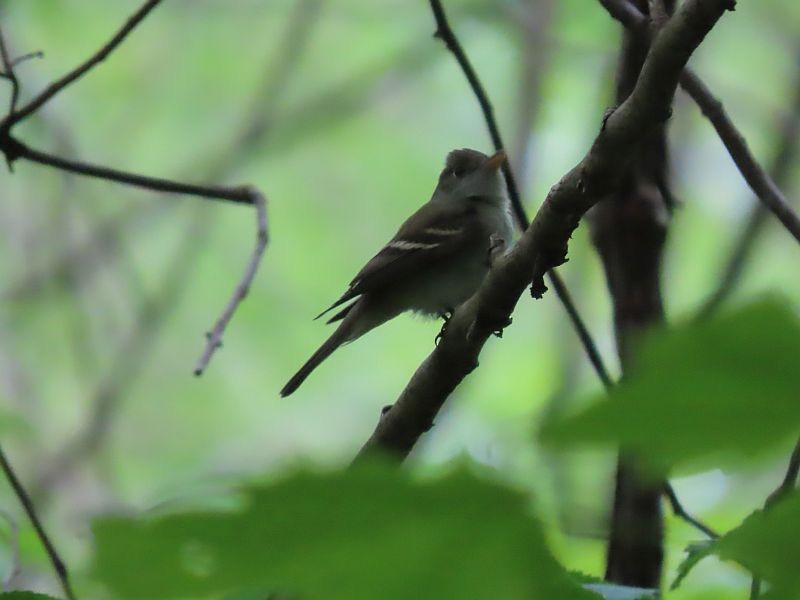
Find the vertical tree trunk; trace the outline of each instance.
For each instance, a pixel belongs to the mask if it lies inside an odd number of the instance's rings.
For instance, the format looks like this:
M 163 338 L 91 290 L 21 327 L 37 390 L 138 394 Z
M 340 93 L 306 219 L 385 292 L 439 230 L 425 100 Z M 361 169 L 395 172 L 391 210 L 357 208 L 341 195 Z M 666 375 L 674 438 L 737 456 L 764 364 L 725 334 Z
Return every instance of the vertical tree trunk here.
M 667 166 L 666 130 L 662 128 L 645 141 L 628 175 L 623 181 L 618 194 L 597 206 L 591 215 L 593 242 L 601 257 L 613 303 L 615 331 L 623 375 L 635 359 L 636 340 L 642 331 L 665 320 L 661 291 L 661 263 L 672 201 L 666 182 Z M 661 484 L 642 477 L 635 457 L 621 448 L 618 463 L 607 555 L 606 580 L 616 583 L 646 587 L 659 587 L 663 561 L 663 519 L 661 511 Z M 648 48 L 625 33 L 617 75 L 616 101 L 621 103 L 630 93 L 637 79 Z M 641 11 L 648 12 L 647 0 L 635 0 Z

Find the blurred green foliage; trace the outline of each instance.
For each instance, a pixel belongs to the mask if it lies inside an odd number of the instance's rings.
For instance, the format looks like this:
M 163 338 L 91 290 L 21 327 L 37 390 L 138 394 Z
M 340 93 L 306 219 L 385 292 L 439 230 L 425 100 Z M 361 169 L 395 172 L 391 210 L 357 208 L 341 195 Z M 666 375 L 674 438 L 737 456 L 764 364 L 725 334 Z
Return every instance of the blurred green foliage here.
M 369 598 L 402 599 L 414 597 L 445 598 L 533 598 L 590 599 L 594 596 L 571 581 L 548 552 L 540 526 L 529 516 L 524 497 L 460 471 L 433 482 L 414 483 L 391 466 L 372 466 L 330 475 L 298 475 L 270 485 L 242 490 L 242 508 L 227 512 L 182 513 L 145 520 L 116 517 L 101 520 L 93 526 L 97 548 L 96 577 L 122 598 L 203 598 L 243 589 L 285 590 L 289 597 L 342 599 Z
M 800 370 L 796 361 L 800 353 L 800 320 L 787 305 L 776 300 L 767 300 L 703 322 L 678 325 L 653 335 L 638 348 L 635 365 L 627 372 L 625 381 L 612 392 L 609 399 L 602 397 L 581 412 L 545 426 L 544 437 L 562 446 L 573 447 L 580 443 L 605 443 L 612 447 L 623 446 L 642 458 L 661 476 L 675 471 L 679 473 L 722 466 L 736 466 L 785 448 L 785 444 L 800 432 Z
M 773 586 L 769 598 L 796 599 L 800 593 L 800 579 L 797 572 L 796 551 L 800 537 L 800 496 L 796 492 L 767 509 L 753 513 L 739 526 L 712 543 L 707 544 L 690 554 L 685 566 L 681 571 L 682 578 L 674 583 L 679 584 L 702 559 L 714 554 L 725 560 L 734 561 L 766 580 Z
M 110 58 L 17 132 L 34 147 L 114 166 L 187 181 L 256 184 L 268 195 L 272 240 L 255 285 L 226 333 L 225 344 L 201 380 L 190 375 L 208 329 L 232 290 L 251 248 L 254 215 L 241 207 L 150 194 L 20 163 L 0 183 L 0 281 L 0 413 L 28 425 L 2 430 L 4 447 L 30 488 L 84 598 L 104 597 L 89 569 L 97 541 L 114 541 L 117 560 L 97 546 L 98 576 L 138 577 L 130 585 L 150 582 L 148 572 L 121 573 L 132 560 L 151 561 L 153 574 L 180 559 L 173 585 L 186 585 L 185 560 L 209 568 L 202 554 L 134 556 L 123 540 L 102 537 L 116 523 L 137 537 L 149 527 L 184 521 L 199 527 L 259 515 L 259 527 L 278 528 L 282 515 L 312 509 L 316 496 L 291 496 L 313 486 L 321 498 L 356 496 L 351 475 L 295 476 L 252 484 L 303 464 L 338 466 L 349 460 L 431 347 L 439 325 L 404 316 L 335 355 L 290 402 L 281 402 L 276 391 L 328 332 L 311 318 L 338 295 L 359 267 L 430 194 L 445 154 L 454 147 L 489 148 L 477 106 L 451 56 L 431 37 L 433 22 L 424 2 L 344 0 L 335 3 L 249 0 L 172 0 L 165 2 Z M 686 391 L 686 381 L 658 373 L 644 383 L 632 379 L 608 405 L 583 408 L 598 385 L 554 296 L 521 303 L 502 341 L 489 344 L 475 373 L 460 387 L 407 466 L 415 474 L 434 475 L 463 454 L 516 492 L 465 478 L 421 485 L 376 474 L 397 499 L 372 489 L 419 539 L 410 501 L 467 489 L 453 504 L 453 516 L 476 515 L 464 531 L 454 525 L 435 530 L 458 539 L 462 567 L 491 549 L 505 557 L 511 548 L 492 536 L 513 528 L 507 539 L 527 541 L 519 557 L 545 557 L 525 570 L 514 558 L 494 572 L 507 585 L 549 585 L 529 578 L 544 571 L 564 580 L 552 556 L 570 570 L 601 574 L 612 464 L 608 453 L 592 449 L 566 454 L 541 446 L 535 434 L 544 416 L 595 415 L 579 434 L 582 439 L 626 440 L 669 450 L 679 473 L 708 469 L 673 482 L 686 507 L 723 532 L 735 528 L 766 498 L 783 476 L 796 414 L 786 394 L 796 375 L 765 383 L 765 374 L 792 370 L 771 343 L 791 349 L 800 289 L 797 245 L 770 222 L 731 305 L 774 290 L 787 299 L 783 309 L 722 315 L 727 331 L 712 323 L 657 340 L 676 375 L 689 377 L 690 362 L 719 358 L 690 377 L 712 393 L 682 398 L 680 415 L 657 401 Z M 532 212 L 553 183 L 584 154 L 609 102 L 619 31 L 596 1 L 556 0 L 553 21 L 543 33 L 548 50 L 536 117 L 523 125 L 526 8 L 538 0 L 454 0 L 446 2 L 455 28 L 488 89 L 510 148 L 527 147 L 521 188 Z M 707 297 L 752 201 L 720 143 L 694 107 L 679 93 L 672 125 L 673 173 L 681 205 L 674 214 L 663 291 L 670 319 L 686 320 Z M 758 157 L 768 161 L 786 116 L 800 38 L 800 4 L 791 0 L 743 1 L 713 32 L 692 63 L 721 97 Z M 25 99 L 95 51 L 138 5 L 138 0 L 55 2 L 48 0 L 1 2 L 0 17 L 14 55 L 41 49 L 46 57 L 19 65 Z M 564 275 L 610 366 L 615 366 L 609 303 L 601 269 L 583 226 L 574 237 Z M 0 572 L 23 571 L 8 584 L 59 594 L 45 554 L 7 489 L 0 501 L 19 526 L 0 543 Z M 669 600 L 740 600 L 749 582 L 746 570 L 711 558 L 701 561 Z M 696 530 L 670 517 L 667 535 L 667 565 L 671 581 Z M 282 511 L 252 504 L 233 512 L 222 499 L 231 487 L 283 501 Z M 221 532 L 215 558 L 234 561 L 253 576 L 256 557 Z M 613 408 L 636 388 L 641 409 L 619 421 Z M 797 556 L 797 538 L 785 536 L 763 555 Z M 730 396 L 729 411 L 724 427 L 712 427 L 721 392 Z M 374 557 L 360 537 L 347 547 L 374 562 L 382 549 L 377 535 Z M 267 124 L 247 145 L 237 144 L 237 133 L 254 131 L 254 117 Z M 292 544 L 308 542 L 317 554 L 325 540 L 308 540 L 309 528 L 299 528 Z M 535 503 L 538 522 L 519 507 L 519 494 Z M 107 512 L 128 514 L 99 522 L 95 540 L 88 524 Z M 725 557 L 763 568 L 738 548 Z M 365 519 L 363 501 L 340 517 Z M 740 461 L 744 449 L 759 449 L 760 459 Z M 485 549 L 459 535 L 484 535 Z M 324 481 L 346 481 L 343 489 L 323 487 Z M 478 580 L 470 570 L 453 584 Z M 160 539 L 166 549 L 186 538 Z M 150 548 L 159 538 L 134 538 Z M 53 268 L 88 244 L 88 251 Z M 217 591 L 230 582 L 211 577 Z M 177 256 L 189 244 L 190 260 Z

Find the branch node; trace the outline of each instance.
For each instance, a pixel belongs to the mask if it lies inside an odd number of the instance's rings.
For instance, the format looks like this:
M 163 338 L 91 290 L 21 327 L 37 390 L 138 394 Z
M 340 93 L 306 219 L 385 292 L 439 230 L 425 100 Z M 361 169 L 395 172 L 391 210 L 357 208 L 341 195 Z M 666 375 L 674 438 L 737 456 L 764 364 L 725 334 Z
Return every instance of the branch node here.
M 530 289 L 530 293 L 533 299 L 541 299 L 548 290 L 549 289 L 544 282 L 543 274 L 539 276 L 533 280 Z

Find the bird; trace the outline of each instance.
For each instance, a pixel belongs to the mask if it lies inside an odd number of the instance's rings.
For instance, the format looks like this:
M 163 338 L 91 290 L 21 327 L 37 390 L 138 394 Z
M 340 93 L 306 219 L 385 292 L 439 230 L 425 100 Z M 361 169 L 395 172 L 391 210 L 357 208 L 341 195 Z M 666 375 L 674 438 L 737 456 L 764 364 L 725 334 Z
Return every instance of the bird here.
M 404 222 L 393 237 L 355 276 L 342 296 L 315 319 L 341 307 L 327 322 L 340 324 L 280 391 L 282 398 L 291 395 L 320 364 L 342 345 L 354 341 L 369 331 L 407 311 L 445 319 L 445 324 L 456 308 L 475 293 L 489 270 L 491 258 L 499 248 L 501 252 L 510 245 L 513 230 L 508 196 L 501 170 L 507 154 L 501 149 L 490 156 L 476 150 L 464 148 L 451 151 L 448 155 L 431 198 Z

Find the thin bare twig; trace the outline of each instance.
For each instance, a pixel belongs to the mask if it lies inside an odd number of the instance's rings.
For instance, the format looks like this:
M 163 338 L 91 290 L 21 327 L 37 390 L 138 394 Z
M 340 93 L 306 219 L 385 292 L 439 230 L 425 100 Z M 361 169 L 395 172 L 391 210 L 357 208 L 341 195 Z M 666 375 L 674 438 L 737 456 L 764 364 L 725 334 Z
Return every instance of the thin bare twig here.
M 732 250 L 722 270 L 716 287 L 699 312 L 699 318 L 709 316 L 723 303 L 736 288 L 741 279 L 749 258 L 752 254 L 758 235 L 764 228 L 769 212 L 761 202 L 755 202 L 752 207 L 743 227 L 732 245 Z M 777 135 L 776 149 L 768 172 L 778 187 L 785 188 L 789 183 L 790 175 L 798 153 L 800 138 L 800 55 L 798 53 L 793 97 L 785 119 L 781 119 L 780 130 Z
M 15 67 L 22 63 L 34 59 L 39 59 L 44 58 L 44 52 L 40 51 L 33 51 L 19 56 L 11 61 L 11 65 Z
M 3 36 L 0 30 L 0 59 L 2 60 L 3 70 L 2 77 L 8 80 L 11 86 L 11 92 L 9 108 L 9 113 L 13 113 L 16 109 L 19 96 L 19 83 L 14 70 L 15 63 L 11 58 Z
M 151 177 L 55 156 L 31 148 L 10 136 L 4 140 L 0 139 L 0 149 L 15 160 L 21 158 L 64 171 L 154 191 L 175 194 L 185 194 L 212 200 L 222 200 L 251 205 L 256 203 L 250 186 L 233 187 L 190 184 L 167 179 Z
M 227 306 L 214 329 L 214 348 L 218 347 L 222 332 L 232 316 L 231 308 L 235 309 L 243 297 L 241 291 L 253 278 L 263 252 L 261 225 L 265 224 L 263 195 L 251 186 L 230 187 L 222 186 L 204 186 L 151 177 L 63 158 L 30 148 L 10 134 L 14 125 L 32 114 L 58 93 L 85 74 L 93 67 L 103 61 L 148 14 L 162 0 L 148 0 L 101 49 L 72 71 L 50 85 L 42 93 L 17 112 L 13 110 L 0 122 L 0 148 L 10 166 L 20 158 L 65 171 L 156 191 L 191 195 L 209 199 L 230 201 L 254 205 L 261 200 L 261 206 L 256 206 L 259 235 L 255 246 L 260 249 L 248 265 L 245 276 L 234 292 L 234 298 L 239 298 Z M 7 52 L 3 50 L 1 58 L 6 71 L 13 77 L 13 66 Z M 207 347 L 205 355 L 212 356 Z
M 0 130 L 9 131 L 12 126 L 27 118 L 57 94 L 84 75 L 95 66 L 106 59 L 145 17 L 159 4 L 162 0 L 148 0 L 130 17 L 119 31 L 98 51 L 83 63 L 70 72 L 51 84 L 30 102 L 18 110 L 12 110 L 8 116 L 0 125 Z
M 744 137 L 727 114 L 723 105 L 699 77 L 688 67 L 683 70 L 680 80 L 680 85 L 695 102 L 714 127 L 741 174 L 753 192 L 794 237 L 800 243 L 800 217 L 791 206 L 779 188 L 753 156 Z M 634 6 L 627 0 L 599 0 L 612 16 L 638 35 L 649 36 L 648 19 Z
M 207 335 L 207 343 L 204 351 L 197 363 L 194 372 L 196 376 L 202 375 L 216 349 L 221 346 L 223 333 L 238 306 L 246 296 L 249 290 L 257 271 L 268 242 L 268 230 L 266 206 L 266 199 L 253 187 L 252 192 L 256 210 L 257 220 L 257 230 L 255 247 L 241 279 L 224 310 Z
M 454 55 L 479 103 L 493 144 L 496 152 L 505 148 L 494 114 L 492 105 L 480 80 L 448 22 L 445 12 L 440 0 L 429 0 L 437 28 L 434 36 L 442 40 L 450 52 Z M 590 333 L 564 283 L 554 268 L 547 271 L 549 280 L 575 329 L 589 359 L 604 386 L 608 387 L 611 383 L 611 379 Z M 520 193 L 511 166 L 511 161 L 507 160 L 503 163 L 502 168 L 511 202 L 512 212 L 520 230 L 524 232 L 529 227 L 529 220 L 522 203 Z
M 298 0 L 276 49 L 272 50 L 261 81 L 257 84 L 246 115 L 230 139 L 224 152 L 215 148 L 205 156 L 192 160 L 190 165 L 180 171 L 184 173 L 205 173 L 205 183 L 225 178 L 243 156 L 272 132 L 269 124 L 275 121 L 278 102 L 290 84 L 290 76 L 297 71 L 298 65 L 309 43 L 314 26 L 318 23 L 321 0 Z M 10 285 L 6 291 L 0 291 L 0 300 L 20 301 L 28 298 L 44 282 L 62 277 L 73 269 L 75 264 L 97 266 L 94 255 L 106 257 L 110 254 L 104 249 L 115 241 L 120 230 L 129 230 L 145 226 L 174 208 L 175 204 L 155 203 L 147 207 L 132 206 L 96 224 L 85 240 L 74 244 L 54 257 L 50 263 L 35 271 L 27 274 L 19 281 Z M 338 96 L 354 91 L 348 79 L 340 88 Z M 296 119 L 284 118 L 279 121 L 285 127 L 297 126 Z M 371 69 L 363 79 L 376 80 Z M 40 116 L 48 111 L 45 106 Z M 92 268 L 90 276 L 96 271 Z
M 722 103 L 716 99 L 703 81 L 693 71 L 686 69 L 681 78 L 681 87 L 691 96 L 714 127 L 745 180 L 755 194 L 792 235 L 800 243 L 800 217 L 791 206 L 779 188 L 757 161 L 749 149 L 746 140 L 736 127 L 728 115 Z
M 667 483 L 664 488 L 664 494 L 668 500 L 675 516 L 679 517 L 712 539 L 716 539 L 720 536 L 717 532 L 687 512 L 680 501 L 674 489 L 671 484 Z
M 70 600 L 75 600 L 75 596 L 70 584 L 68 572 L 65 562 L 61 558 L 50 538 L 46 532 L 38 516 L 34 505 L 7 458 L 4 452 L 0 447 L 0 466 L 33 526 L 36 533 L 42 543 L 59 580 L 66 597 Z

